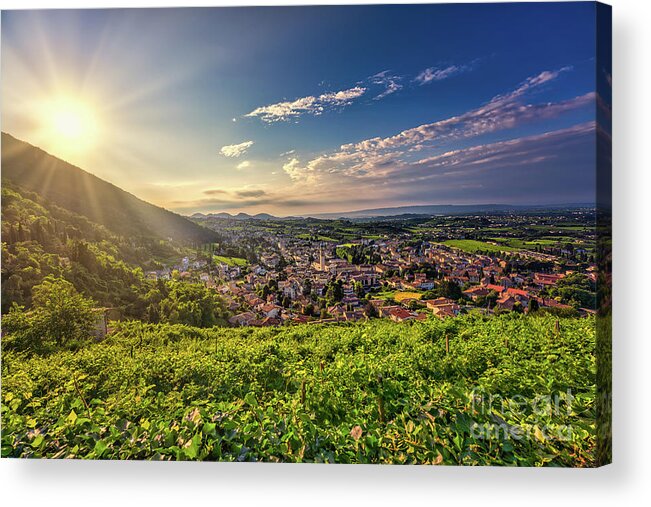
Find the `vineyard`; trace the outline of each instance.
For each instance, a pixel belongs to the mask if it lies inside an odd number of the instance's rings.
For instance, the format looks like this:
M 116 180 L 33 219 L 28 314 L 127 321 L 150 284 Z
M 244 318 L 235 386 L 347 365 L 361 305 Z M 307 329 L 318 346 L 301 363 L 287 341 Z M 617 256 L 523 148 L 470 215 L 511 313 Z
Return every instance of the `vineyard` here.
M 546 466 L 594 466 L 595 439 L 595 320 L 509 315 L 488 318 L 470 315 L 452 319 L 398 324 L 379 319 L 357 324 L 309 325 L 276 328 L 202 329 L 170 324 L 119 323 L 106 341 L 44 355 L 32 355 L 10 350 L 2 351 L 2 457 L 19 457 L 413 464 Z

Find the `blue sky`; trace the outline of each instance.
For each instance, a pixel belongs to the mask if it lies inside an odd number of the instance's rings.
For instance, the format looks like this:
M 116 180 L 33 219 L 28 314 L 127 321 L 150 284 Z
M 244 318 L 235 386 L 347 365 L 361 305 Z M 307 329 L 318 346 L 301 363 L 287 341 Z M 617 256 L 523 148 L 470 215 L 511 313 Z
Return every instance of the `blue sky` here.
M 578 3 L 260 8 L 8 11 L 2 13 L 2 128 L 152 202 L 183 213 L 199 211 L 268 212 L 282 215 L 416 204 L 473 203 L 561 203 L 594 201 L 595 105 L 595 6 L 592 2 Z M 64 95 L 93 113 L 93 142 L 66 142 L 52 132 L 42 104 Z

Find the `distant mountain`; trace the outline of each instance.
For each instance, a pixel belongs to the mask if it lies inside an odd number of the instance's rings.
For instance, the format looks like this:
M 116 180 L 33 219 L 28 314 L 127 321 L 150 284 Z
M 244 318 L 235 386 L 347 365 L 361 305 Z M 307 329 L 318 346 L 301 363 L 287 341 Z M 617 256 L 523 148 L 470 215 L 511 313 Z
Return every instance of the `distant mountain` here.
M 594 204 L 579 203 L 579 204 L 539 205 L 518 205 L 496 204 L 461 205 L 424 205 L 369 209 L 345 212 L 339 212 L 315 214 L 309 215 L 311 218 L 324 219 L 336 219 L 340 218 L 353 219 L 360 219 L 378 217 L 389 217 L 407 215 L 417 216 L 430 215 L 445 215 L 494 212 L 518 212 L 538 210 L 545 210 L 569 208 L 594 207 Z
M 529 212 L 573 208 L 594 208 L 596 204 L 582 203 L 569 203 L 568 204 L 538 205 L 479 204 L 475 205 L 426 205 L 395 207 L 359 210 L 355 211 L 322 213 L 299 216 L 291 216 L 279 217 L 266 213 L 260 213 L 253 216 L 243 212 L 233 215 L 226 212 L 214 213 L 194 213 L 191 218 L 201 220 L 213 218 L 220 219 L 243 220 L 282 220 L 286 221 L 307 219 L 328 220 L 344 219 L 359 220 L 378 218 L 412 218 L 435 215 L 449 215 L 475 213 Z
M 222 212 L 218 213 L 210 213 L 206 214 L 202 213 L 195 213 L 190 217 L 196 219 L 219 218 L 223 219 L 244 220 L 276 220 L 281 218 L 279 218 L 267 213 L 261 213 L 254 215 L 250 215 L 246 213 L 241 212 L 236 215 L 232 215 L 226 212 Z
M 28 191 L 34 192 L 54 204 L 104 226 L 115 233 L 127 237 L 152 237 L 164 239 L 169 238 L 180 243 L 191 244 L 214 242 L 219 240 L 218 234 L 184 217 L 144 201 L 108 182 L 53 156 L 38 148 L 17 139 L 6 133 L 2 133 L 2 181 L 6 180 Z

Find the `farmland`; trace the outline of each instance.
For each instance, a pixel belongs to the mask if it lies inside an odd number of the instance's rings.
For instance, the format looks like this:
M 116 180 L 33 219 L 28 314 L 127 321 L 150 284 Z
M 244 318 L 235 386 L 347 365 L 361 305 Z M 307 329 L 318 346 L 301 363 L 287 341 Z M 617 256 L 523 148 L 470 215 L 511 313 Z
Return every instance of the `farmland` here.
M 246 259 L 235 257 L 231 257 L 215 255 L 213 258 L 216 263 L 221 263 L 225 264 L 229 266 L 245 266 L 249 263 Z
M 86 345 L 77 350 L 61 350 L 41 357 L 4 349 L 2 369 L 2 457 L 21 457 L 358 463 L 411 463 L 457 465 L 593 466 L 594 462 L 595 320 L 509 315 L 487 318 L 471 316 L 406 324 L 378 320 L 342 325 L 300 325 L 284 328 L 200 329 L 187 326 L 122 322 L 105 342 Z
M 446 240 L 444 244 L 451 247 L 460 249 L 469 253 L 484 252 L 491 252 L 495 253 L 516 251 L 517 249 L 509 246 L 496 244 L 482 241 L 462 239 L 454 239 L 452 240 Z

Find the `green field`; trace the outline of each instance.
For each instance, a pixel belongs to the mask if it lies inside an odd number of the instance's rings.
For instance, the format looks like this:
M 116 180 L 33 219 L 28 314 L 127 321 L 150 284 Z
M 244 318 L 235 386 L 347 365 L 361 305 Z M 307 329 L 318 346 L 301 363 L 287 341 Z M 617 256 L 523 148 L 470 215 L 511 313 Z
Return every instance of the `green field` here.
M 134 321 L 117 324 L 115 332 L 103 342 L 89 344 L 76 351 L 59 351 L 43 357 L 3 349 L 2 374 L 2 457 L 17 457 L 298 462 L 553 466 L 591 466 L 595 464 L 595 319 L 562 319 L 508 315 L 486 319 L 475 316 L 401 324 L 378 319 L 356 324 L 231 329 L 225 328 L 198 329 L 179 325 L 150 325 Z
M 442 243 L 445 245 L 463 250 L 470 253 L 475 253 L 479 251 L 498 252 L 513 252 L 518 250 L 518 248 L 514 248 L 506 245 L 496 245 L 482 241 L 461 239 L 459 240 L 447 240 Z
M 248 265 L 248 261 L 242 258 L 234 257 L 219 256 L 215 255 L 213 258 L 215 262 L 227 264 L 229 266 L 238 266 L 243 267 Z
M 322 241 L 327 242 L 337 242 L 338 240 L 327 236 L 319 235 L 315 236 L 311 234 L 305 233 L 302 234 L 298 234 L 297 233 L 296 238 L 306 240 Z

